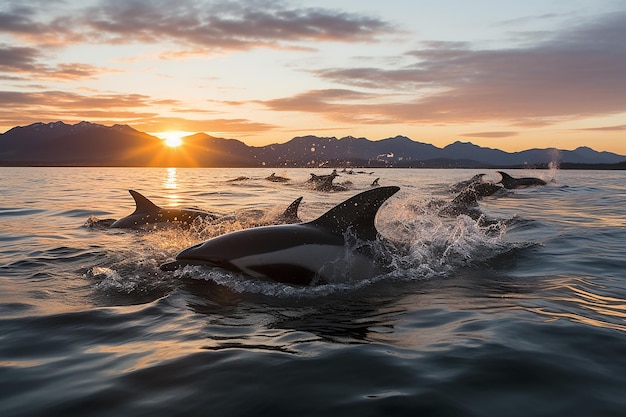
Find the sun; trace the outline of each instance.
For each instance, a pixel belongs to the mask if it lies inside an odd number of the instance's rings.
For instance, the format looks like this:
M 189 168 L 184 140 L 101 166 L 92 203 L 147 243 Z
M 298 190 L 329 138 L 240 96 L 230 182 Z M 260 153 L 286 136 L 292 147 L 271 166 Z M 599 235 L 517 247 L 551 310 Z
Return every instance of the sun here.
M 189 135 L 189 132 L 179 131 L 167 131 L 165 132 L 160 132 L 157 136 L 164 140 L 164 144 L 169 147 L 173 148 L 181 146 L 183 144 L 182 137 Z

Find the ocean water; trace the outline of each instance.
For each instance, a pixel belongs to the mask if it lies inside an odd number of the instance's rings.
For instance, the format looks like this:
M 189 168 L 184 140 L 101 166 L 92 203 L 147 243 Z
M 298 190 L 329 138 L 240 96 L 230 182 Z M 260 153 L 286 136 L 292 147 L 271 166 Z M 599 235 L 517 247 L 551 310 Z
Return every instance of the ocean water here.
M 338 177 L 335 182 L 348 182 L 347 191 L 323 193 L 305 187 L 310 172 L 324 174 L 331 170 L 288 169 L 275 171 L 291 180 L 278 184 L 264 180 L 271 169 L 0 168 L 0 416 L 267 416 L 625 416 L 626 410 L 626 171 L 509 171 L 513 176 L 539 176 L 550 184 L 486 198 L 478 204 L 483 216 L 440 216 L 436 208 L 453 197 L 448 187 L 480 171 L 380 169 Z M 376 223 L 385 243 L 378 249 L 393 267 L 377 277 L 338 276 L 327 285 L 304 287 L 262 281 L 215 269 L 188 267 L 176 272 L 162 272 L 158 265 L 172 259 L 179 250 L 222 233 L 270 221 L 297 197 L 304 196 L 299 217 L 310 221 L 336 204 L 365 189 L 378 177 L 381 185 L 398 185 L 402 189 L 381 208 Z M 135 189 L 162 206 L 195 206 L 226 215 L 222 223 L 194 223 L 191 228 L 163 228 L 147 231 L 108 229 L 105 222 L 130 214 L 135 208 L 127 189 Z M 492 181 L 500 179 L 497 173 L 483 170 Z M 251 177 L 246 181 L 229 182 L 240 176 Z

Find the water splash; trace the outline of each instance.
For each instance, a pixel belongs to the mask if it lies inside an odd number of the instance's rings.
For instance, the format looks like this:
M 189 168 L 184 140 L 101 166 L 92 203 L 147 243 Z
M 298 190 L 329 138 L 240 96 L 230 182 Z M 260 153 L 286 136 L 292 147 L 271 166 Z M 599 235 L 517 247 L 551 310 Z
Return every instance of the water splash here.
M 127 294 L 134 292 L 138 287 L 137 275 L 134 275 L 122 277 L 118 272 L 110 268 L 104 267 L 93 267 L 85 274 L 87 278 L 97 281 L 94 288 L 99 291 L 111 291 L 129 293 Z
M 416 214 L 414 205 L 400 204 L 387 211 L 377 226 L 383 238 L 373 242 L 356 241 L 348 232 L 346 239 L 349 243 L 336 260 L 321 268 L 326 281 L 323 285 L 299 286 L 252 278 L 228 271 L 197 266 L 188 266 L 175 272 L 176 277 L 210 281 L 238 293 L 259 294 L 275 297 L 316 297 L 345 292 L 351 292 L 381 282 L 426 280 L 450 275 L 461 268 L 490 259 L 509 250 L 511 246 L 502 240 L 506 232 L 505 222 L 484 222 L 482 218 L 475 220 L 463 214 L 451 219 L 443 218 L 427 213 Z M 371 268 L 372 262 L 362 263 L 365 253 L 381 268 Z
M 196 218 L 188 228 L 174 227 L 135 234 L 135 256 L 121 258 L 117 263 L 92 268 L 86 275 L 96 282 L 95 289 L 103 293 L 139 294 L 143 291 L 163 291 L 181 284 L 181 278 L 210 281 L 238 293 L 259 294 L 276 297 L 312 297 L 357 290 L 380 282 L 425 280 L 449 276 L 459 269 L 490 259 L 509 250 L 511 244 L 503 241 L 507 228 L 505 222 L 487 220 L 484 215 L 471 217 L 465 213 L 454 217 L 441 217 L 438 203 L 418 201 L 418 196 L 406 196 L 388 202 L 377 218 L 377 227 L 381 235 L 380 240 L 363 242 L 348 233 L 346 237 L 347 245 L 335 261 L 322 266 L 320 273 L 325 279 L 322 285 L 296 286 L 252 278 L 223 270 L 204 267 L 187 267 L 173 274 L 163 274 L 158 268 L 159 264 L 168 260 L 178 251 L 219 235 L 256 226 L 276 224 L 285 207 L 277 207 L 267 210 L 254 209 L 240 210 L 216 219 Z

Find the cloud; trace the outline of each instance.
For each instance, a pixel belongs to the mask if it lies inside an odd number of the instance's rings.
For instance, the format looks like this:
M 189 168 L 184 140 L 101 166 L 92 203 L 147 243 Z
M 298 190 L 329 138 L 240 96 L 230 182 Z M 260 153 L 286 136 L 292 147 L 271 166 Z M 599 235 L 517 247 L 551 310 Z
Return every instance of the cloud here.
M 33 71 L 37 66 L 37 59 L 39 55 L 37 49 L 28 47 L 13 47 L 5 45 L 0 45 L 0 72 L 12 72 Z
M 344 89 L 323 89 L 321 90 L 310 90 L 291 97 L 262 101 L 260 103 L 271 109 L 277 111 L 296 111 L 322 114 L 329 119 L 344 122 L 357 123 L 376 123 L 382 121 L 380 110 L 375 110 L 375 106 L 365 103 L 371 100 L 376 99 L 379 95 Z
M 328 109 L 331 109 L 340 104 L 335 104 L 332 102 L 338 102 L 343 103 L 347 101 L 362 100 L 374 97 L 376 95 L 344 89 L 325 89 L 321 90 L 312 90 L 296 95 L 292 97 L 269 100 L 262 103 L 274 110 L 302 111 L 317 112 L 324 112 Z
M 22 108 L 26 108 L 30 106 L 41 107 L 49 107 L 53 109 L 80 111 L 92 108 L 109 109 L 108 110 L 134 108 L 141 108 L 153 105 L 155 102 L 148 96 L 137 94 L 105 94 L 83 95 L 75 93 L 58 91 L 22 92 L 4 91 L 0 91 L 0 102 L 4 103 L 5 107 Z
M 510 131 L 494 131 L 492 132 L 481 132 L 461 134 L 460 136 L 468 137 L 487 138 L 503 138 L 510 137 L 518 135 L 518 132 Z
M 358 88 L 391 92 L 404 92 L 408 97 L 387 105 L 369 107 L 369 111 L 383 118 L 411 123 L 461 123 L 498 120 L 520 125 L 544 125 L 559 121 L 584 117 L 621 113 L 626 111 L 626 55 L 623 48 L 626 43 L 626 13 L 620 12 L 598 17 L 534 39 L 534 43 L 505 49 L 472 49 L 469 44 L 437 42 L 424 44 L 425 48 L 408 51 L 403 58 L 413 59 L 411 64 L 400 68 L 373 67 L 351 68 L 327 68 L 314 71 L 317 76 L 328 81 Z M 363 106 L 357 104 L 355 111 L 363 111 Z
M 258 47 L 287 48 L 298 47 L 299 43 L 323 42 L 371 42 L 386 34 L 397 33 L 389 23 L 377 18 L 329 9 L 293 6 L 282 2 L 268 0 L 211 2 L 205 1 L 132 0 L 121 2 L 102 1 L 93 6 L 50 17 L 38 14 L 35 8 L 18 6 L 6 12 L 0 12 L 0 31 L 39 44 L 99 43 L 118 44 L 169 42 L 195 49 L 199 47 L 212 51 L 247 50 Z
M 274 129 L 275 125 L 251 121 L 247 119 L 206 119 L 198 120 L 183 118 L 161 117 L 155 117 L 150 119 L 138 120 L 132 122 L 133 127 L 143 131 L 155 132 L 173 130 L 196 132 L 221 133 L 236 133 L 243 134 L 255 132 L 262 132 Z
M 37 48 L 27 47 L 14 47 L 0 44 L 0 73 L 10 74 L 11 80 L 30 80 L 34 78 L 41 80 L 66 80 L 89 79 L 106 72 L 112 71 L 87 64 L 77 63 L 63 63 L 55 65 L 48 65 L 40 63 L 41 55 Z
M 0 110 L 0 126 L 7 126 L 22 125 L 35 122 L 63 120 L 67 122 L 87 120 L 96 121 L 107 121 L 112 120 L 116 123 L 124 123 L 124 120 L 149 119 L 158 115 L 153 112 L 146 112 L 144 109 L 154 107 L 153 100 L 146 96 L 135 94 L 105 94 L 83 95 L 69 92 L 55 91 L 22 92 L 10 91 L 0 91 L 0 102 L 4 103 Z
M 125 123 L 144 131 L 157 131 L 174 130 L 215 132 L 222 133 L 229 132 L 242 134 L 272 130 L 277 126 L 239 118 L 230 119 L 224 118 L 209 118 L 197 120 L 180 117 L 162 117 L 154 112 L 147 112 L 143 109 L 150 109 L 160 105 L 178 106 L 180 103 L 175 100 L 161 100 L 138 94 L 101 94 L 86 95 L 57 91 L 24 92 L 0 91 L 0 102 L 4 103 L 0 110 L 0 126 L 10 126 L 23 125 L 35 122 L 63 120 L 67 122 L 86 120 L 107 124 Z
M 624 125 L 620 125 L 606 126 L 598 127 L 586 128 L 578 129 L 576 130 L 583 131 L 626 131 L 626 124 L 622 124 Z

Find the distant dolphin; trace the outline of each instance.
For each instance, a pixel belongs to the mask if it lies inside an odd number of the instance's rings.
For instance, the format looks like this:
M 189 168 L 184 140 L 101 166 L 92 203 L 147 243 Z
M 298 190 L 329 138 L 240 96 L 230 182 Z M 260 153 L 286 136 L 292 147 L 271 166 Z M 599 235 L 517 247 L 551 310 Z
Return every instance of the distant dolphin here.
M 492 195 L 504 188 L 502 186 L 489 182 L 478 182 L 465 187 L 451 202 L 445 205 L 439 210 L 439 214 L 443 216 L 457 216 L 461 214 L 465 214 L 474 219 L 476 219 L 483 215 L 478 206 L 478 201 L 484 197 Z
M 311 183 L 322 182 L 326 181 L 330 178 L 331 180 L 338 176 L 339 176 L 336 169 L 333 169 L 332 173 L 331 174 L 323 175 L 317 175 L 313 173 L 310 173 L 311 177 L 307 182 Z
M 454 184 L 449 187 L 451 192 L 457 192 L 461 191 L 467 187 L 474 184 L 478 184 L 482 182 L 482 177 L 486 175 L 486 174 L 481 173 L 481 174 L 474 175 L 473 177 L 468 180 L 461 181 Z
M 250 227 L 259 226 L 300 223 L 301 221 L 298 215 L 298 210 L 303 197 L 299 197 L 292 202 L 282 213 L 272 218 L 266 218 L 267 211 L 256 209 L 245 209 L 237 212 L 236 214 L 220 216 L 210 222 L 210 225 L 217 225 L 228 222 L 233 222 L 237 221 L 246 225 L 246 228 Z
M 503 189 L 503 187 L 497 184 L 489 182 L 482 183 L 476 183 L 468 186 L 464 189 L 457 195 L 453 201 L 454 202 L 460 203 L 464 202 L 472 204 L 479 200 L 483 197 L 490 196 L 499 191 Z
M 244 176 L 239 176 L 239 177 L 232 179 L 226 181 L 229 182 L 237 182 L 246 181 L 250 179 L 250 177 Z
M 315 183 L 314 190 L 319 191 L 325 192 L 346 191 L 348 190 L 348 187 L 345 185 L 334 184 L 333 182 L 335 177 L 339 175 L 337 173 L 325 176 L 322 180 L 319 180 Z
M 170 271 L 186 265 L 206 265 L 220 268 L 258 278 L 267 278 L 280 282 L 305 285 L 320 281 L 328 281 L 334 267 L 341 263 L 349 247 L 348 234 L 362 241 L 374 241 L 378 235 L 375 225 L 375 218 L 379 209 L 386 200 L 398 191 L 398 186 L 376 188 L 361 193 L 339 204 L 315 220 L 305 223 L 252 228 L 234 232 L 220 236 L 181 251 L 176 257 L 175 261 L 161 265 L 161 270 Z M 356 253 L 349 266 L 364 266 L 367 273 L 372 271 L 373 261 L 366 254 Z
M 545 181 L 538 178 L 529 177 L 519 178 L 513 178 L 508 174 L 504 172 L 500 171 L 496 171 L 503 177 L 500 182 L 506 189 L 515 189 L 531 187 L 536 186 L 542 186 L 547 185 Z
M 212 220 L 218 217 L 216 214 L 198 209 L 190 208 L 162 208 L 158 206 L 137 191 L 129 190 L 129 192 L 135 201 L 136 205 L 135 211 L 131 214 L 114 222 L 110 227 L 115 228 L 121 228 L 140 229 L 148 227 L 154 227 L 160 224 L 191 224 L 195 218 L 201 217 Z
M 265 178 L 267 180 L 273 182 L 284 182 L 289 181 L 289 179 L 285 177 L 280 176 L 276 176 L 275 173 L 272 173 L 271 175 Z

